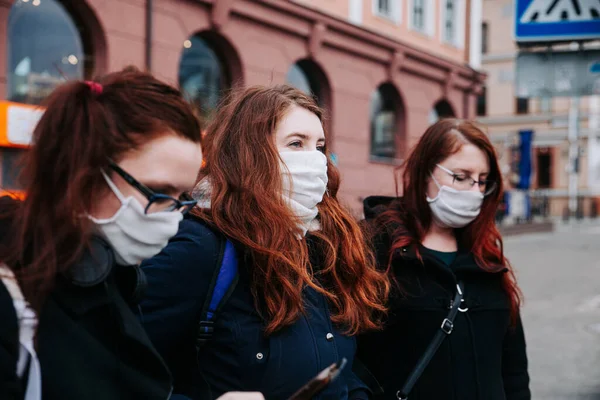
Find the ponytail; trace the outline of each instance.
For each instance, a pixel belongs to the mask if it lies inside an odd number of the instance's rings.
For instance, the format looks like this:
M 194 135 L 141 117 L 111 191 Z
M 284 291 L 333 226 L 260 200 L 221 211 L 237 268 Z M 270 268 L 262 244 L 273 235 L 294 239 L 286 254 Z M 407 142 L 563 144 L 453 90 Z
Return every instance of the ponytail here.
M 97 81 L 76 81 L 66 83 L 54 91 L 44 103 L 45 111 L 33 134 L 33 145 L 26 155 L 21 178 L 26 190 L 26 198 L 13 214 L 16 221 L 7 242 L 0 249 L 0 260 L 11 267 L 19 280 L 25 296 L 35 309 L 40 309 L 58 274 L 68 270 L 81 256 L 89 240 L 91 229 L 90 220 L 81 217 L 88 213 L 106 189 L 100 171 L 107 168 L 109 158 L 117 159 L 126 152 L 134 150 L 158 134 L 171 132 L 200 144 L 200 127 L 192 109 L 185 101 L 179 91 L 134 68 L 111 74 Z

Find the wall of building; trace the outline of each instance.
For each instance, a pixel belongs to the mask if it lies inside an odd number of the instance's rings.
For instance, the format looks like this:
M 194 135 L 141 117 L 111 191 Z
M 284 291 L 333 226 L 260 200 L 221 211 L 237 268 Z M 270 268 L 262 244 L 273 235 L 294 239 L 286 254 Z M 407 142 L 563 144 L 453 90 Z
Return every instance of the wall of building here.
M 154 0 L 152 20 L 151 71 L 168 82 L 178 86 L 179 65 L 184 42 L 195 34 L 202 34 L 228 66 L 233 84 L 244 85 L 285 83 L 289 68 L 299 60 L 308 60 L 319 72 L 329 115 L 330 139 L 343 177 L 342 198 L 360 215 L 362 198 L 372 194 L 394 194 L 394 168 L 427 128 L 431 110 L 438 101 L 447 101 L 458 117 L 473 117 L 474 101 L 484 77 L 459 62 L 436 56 L 400 41 L 360 28 L 326 13 L 316 11 L 296 3 L 277 0 L 250 1 L 208 0 L 191 2 L 186 0 Z M 93 20 L 96 47 L 94 75 L 116 70 L 131 64 L 143 67 L 146 59 L 145 0 L 77 0 L 88 20 Z M 398 132 L 399 151 L 395 160 L 373 160 L 370 153 L 371 133 L 369 110 L 372 94 L 383 83 L 391 83 L 399 93 L 403 117 Z M 2 50 L 6 45 L 6 33 L 0 30 L 0 85 L 6 84 L 6 64 Z M 5 26 L 12 1 L 0 0 L 0 26 Z M 341 8 L 343 1 L 327 1 Z M 0 100 L 5 96 L 4 88 L 0 86 Z M 456 61 L 465 55 L 457 51 Z
M 298 3 L 352 22 L 367 29 L 380 33 L 396 40 L 401 40 L 423 51 L 460 63 L 468 59 L 466 42 L 467 38 L 466 29 L 468 14 L 466 0 L 460 0 L 461 13 L 460 22 L 460 29 L 464 37 L 460 44 L 452 44 L 445 42 L 442 38 L 442 17 L 444 0 L 425 0 L 426 14 L 426 32 L 415 30 L 411 25 L 411 9 L 414 0 L 395 0 L 399 6 L 400 10 L 396 18 L 391 18 L 379 15 L 375 11 L 376 0 L 292 0 Z

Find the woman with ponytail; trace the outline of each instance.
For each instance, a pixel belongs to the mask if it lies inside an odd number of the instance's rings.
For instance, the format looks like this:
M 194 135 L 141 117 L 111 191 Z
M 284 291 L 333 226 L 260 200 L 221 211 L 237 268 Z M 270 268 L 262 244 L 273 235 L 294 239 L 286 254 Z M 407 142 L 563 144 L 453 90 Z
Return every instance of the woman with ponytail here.
M 134 68 L 129 68 L 92 82 L 68 82 L 54 91 L 45 102 L 45 111 L 33 134 L 33 143 L 24 160 L 23 182 L 26 186 L 26 198 L 20 203 L 4 197 L 1 202 L 0 273 L 0 313 L 0 398 L 45 400 L 168 399 L 171 392 L 171 375 L 130 308 L 143 296 L 145 280 L 138 267 L 141 261 L 158 253 L 176 232 L 184 215 L 196 202 L 181 195 L 193 186 L 202 160 L 200 126 L 192 109 L 177 90 Z
M 329 157 L 321 110 L 312 98 L 289 86 L 249 88 L 233 94 L 220 108 L 203 141 L 205 160 L 194 196 L 200 203 L 182 224 L 181 230 L 160 254 L 141 264 L 151 286 L 141 306 L 141 317 L 150 337 L 173 371 L 176 391 L 195 399 L 212 399 L 229 390 L 257 390 L 271 400 L 286 399 L 325 368 L 346 358 L 349 363 L 338 377 L 313 399 L 368 399 L 367 387 L 352 373 L 355 344 L 354 335 L 378 327 L 388 289 L 386 277 L 374 269 L 374 258 L 365 242 L 359 226 L 338 200 L 339 174 Z M 213 279 L 237 258 L 237 276 L 215 320 L 204 325 L 213 334 L 205 343 L 199 343 L 199 323 Z M 234 254 L 226 253 L 230 243 Z
M 494 222 L 495 213 L 502 196 L 502 181 L 495 151 L 489 139 L 483 131 L 471 122 L 448 119 L 433 124 L 420 139 L 404 166 L 402 198 L 371 197 L 365 200 L 366 225 L 371 229 L 380 269 L 388 272 L 394 288 L 389 303 L 390 312 L 383 331 L 367 333 L 359 338 L 358 356 L 374 376 L 375 399 L 437 400 L 442 399 L 473 400 L 530 400 L 525 340 L 520 315 L 521 296 L 512 267 L 503 253 L 502 239 Z

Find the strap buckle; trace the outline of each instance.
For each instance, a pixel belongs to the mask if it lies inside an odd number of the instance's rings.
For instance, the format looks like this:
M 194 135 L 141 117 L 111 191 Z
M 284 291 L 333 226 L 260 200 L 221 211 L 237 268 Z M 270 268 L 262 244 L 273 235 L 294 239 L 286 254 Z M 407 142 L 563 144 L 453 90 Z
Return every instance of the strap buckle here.
M 214 325 L 213 321 L 206 321 L 204 320 L 199 322 L 198 329 L 198 333 L 196 339 L 197 347 L 200 347 L 206 343 L 210 339 L 211 339 L 214 332 Z
M 468 311 L 469 309 L 470 308 L 466 307 L 463 308 L 459 306 L 458 309 L 459 312 L 464 313 Z M 463 299 L 461 299 L 461 306 L 463 302 L 464 304 L 465 302 L 465 300 Z
M 408 397 L 403 397 L 400 390 L 398 390 L 396 394 L 397 399 L 400 400 L 408 400 Z
M 447 335 L 449 335 L 452 333 L 453 329 L 453 322 L 451 321 L 447 318 L 445 318 L 442 323 L 441 327 L 440 327 L 443 332 Z

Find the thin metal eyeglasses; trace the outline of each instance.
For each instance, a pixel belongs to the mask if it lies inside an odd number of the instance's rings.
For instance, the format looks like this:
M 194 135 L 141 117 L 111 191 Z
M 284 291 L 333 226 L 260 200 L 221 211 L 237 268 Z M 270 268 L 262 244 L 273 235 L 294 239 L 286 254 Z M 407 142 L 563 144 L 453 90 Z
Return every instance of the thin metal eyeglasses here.
M 458 174 L 446 168 L 439 164 L 435 164 L 438 168 L 452 176 L 453 180 L 453 186 L 461 190 L 470 190 L 476 183 L 478 186 L 480 191 L 486 196 L 490 195 L 496 190 L 497 186 L 497 182 L 493 180 L 476 180 L 469 176 L 465 174 Z
M 178 211 L 185 215 L 197 204 L 197 201 L 192 198 L 189 194 L 184 192 L 178 199 L 165 194 L 157 193 L 138 181 L 132 176 L 120 167 L 113 161 L 109 159 L 109 164 L 110 168 L 125 180 L 130 185 L 147 198 L 148 204 L 144 210 L 145 214 L 150 214 L 163 211 L 171 212 L 172 211 Z

